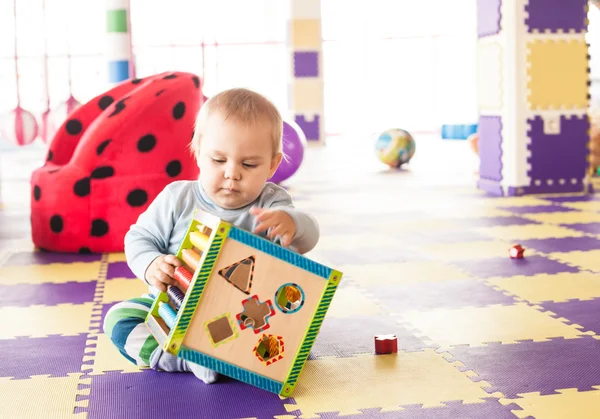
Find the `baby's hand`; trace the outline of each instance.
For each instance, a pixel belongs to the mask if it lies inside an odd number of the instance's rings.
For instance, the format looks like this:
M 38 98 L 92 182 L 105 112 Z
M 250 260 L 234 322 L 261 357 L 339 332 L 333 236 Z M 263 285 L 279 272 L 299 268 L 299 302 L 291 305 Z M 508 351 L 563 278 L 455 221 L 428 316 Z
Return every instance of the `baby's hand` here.
M 157 257 L 150 265 L 146 271 L 145 278 L 147 283 L 154 286 L 163 292 L 166 292 L 167 285 L 175 285 L 176 281 L 174 278 L 174 272 L 176 267 L 182 266 L 182 262 L 175 256 L 170 254 Z
M 270 240 L 280 235 L 282 246 L 286 247 L 290 245 L 296 233 L 296 226 L 292 217 L 284 211 L 275 209 L 264 209 L 253 207 L 250 211 L 251 214 L 256 216 L 256 220 L 257 224 L 254 233 L 259 233 L 268 230 L 267 237 Z

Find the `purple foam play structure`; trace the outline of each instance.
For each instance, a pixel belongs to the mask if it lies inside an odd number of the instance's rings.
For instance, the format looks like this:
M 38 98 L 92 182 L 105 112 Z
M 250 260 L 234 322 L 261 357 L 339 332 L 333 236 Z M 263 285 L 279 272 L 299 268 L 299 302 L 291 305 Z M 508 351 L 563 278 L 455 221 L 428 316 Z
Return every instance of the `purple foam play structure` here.
M 306 138 L 301 128 L 296 123 L 292 122 L 284 121 L 283 136 L 283 152 L 285 156 L 276 172 L 269 181 L 279 184 L 294 175 L 299 168 L 303 160 L 304 154 L 304 150 L 306 142 Z
M 477 28 L 478 36 L 481 37 L 493 35 L 499 33 L 501 28 L 501 8 L 502 0 L 477 0 Z

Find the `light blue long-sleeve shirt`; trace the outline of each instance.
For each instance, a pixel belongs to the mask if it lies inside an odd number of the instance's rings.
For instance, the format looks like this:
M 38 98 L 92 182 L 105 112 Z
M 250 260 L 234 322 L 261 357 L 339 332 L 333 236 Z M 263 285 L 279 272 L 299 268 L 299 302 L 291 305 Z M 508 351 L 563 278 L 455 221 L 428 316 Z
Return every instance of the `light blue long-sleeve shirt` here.
M 209 198 L 199 181 L 176 181 L 165 187 L 130 228 L 125 237 L 125 252 L 128 265 L 137 277 L 144 280 L 147 268 L 156 257 L 167 254 L 176 254 L 192 219 L 195 210 L 201 210 L 212 214 L 240 228 L 252 232 L 256 226 L 255 217 L 248 212 L 254 206 L 261 208 L 275 208 L 283 210 L 292 217 L 296 225 L 296 233 L 290 246 L 291 250 L 306 253 L 315 247 L 319 238 L 319 227 L 315 218 L 295 208 L 290 195 L 281 187 L 272 183 L 267 183 L 256 200 L 244 207 L 232 210 L 221 208 Z M 265 237 L 266 232 L 259 235 Z

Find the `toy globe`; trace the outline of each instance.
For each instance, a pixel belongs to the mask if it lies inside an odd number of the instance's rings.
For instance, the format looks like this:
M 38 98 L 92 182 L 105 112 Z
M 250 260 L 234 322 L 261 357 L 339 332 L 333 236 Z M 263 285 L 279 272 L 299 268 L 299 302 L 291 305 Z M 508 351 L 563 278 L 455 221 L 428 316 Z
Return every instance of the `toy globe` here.
M 402 165 L 408 163 L 414 155 L 416 148 L 416 144 L 414 139 L 410 133 L 402 129 L 395 128 L 384 131 L 377 139 L 376 144 L 376 153 L 380 161 L 381 161 L 391 167 L 398 168 Z

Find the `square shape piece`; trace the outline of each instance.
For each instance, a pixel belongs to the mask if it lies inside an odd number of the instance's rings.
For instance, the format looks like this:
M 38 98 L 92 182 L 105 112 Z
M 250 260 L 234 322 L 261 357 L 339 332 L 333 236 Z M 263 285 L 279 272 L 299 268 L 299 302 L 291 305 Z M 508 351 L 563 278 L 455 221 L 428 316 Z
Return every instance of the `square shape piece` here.
M 527 43 L 528 79 L 528 105 L 530 110 L 584 109 L 588 107 L 589 78 L 588 69 L 588 48 L 584 39 L 578 40 L 572 39 L 570 40 L 536 40 Z

